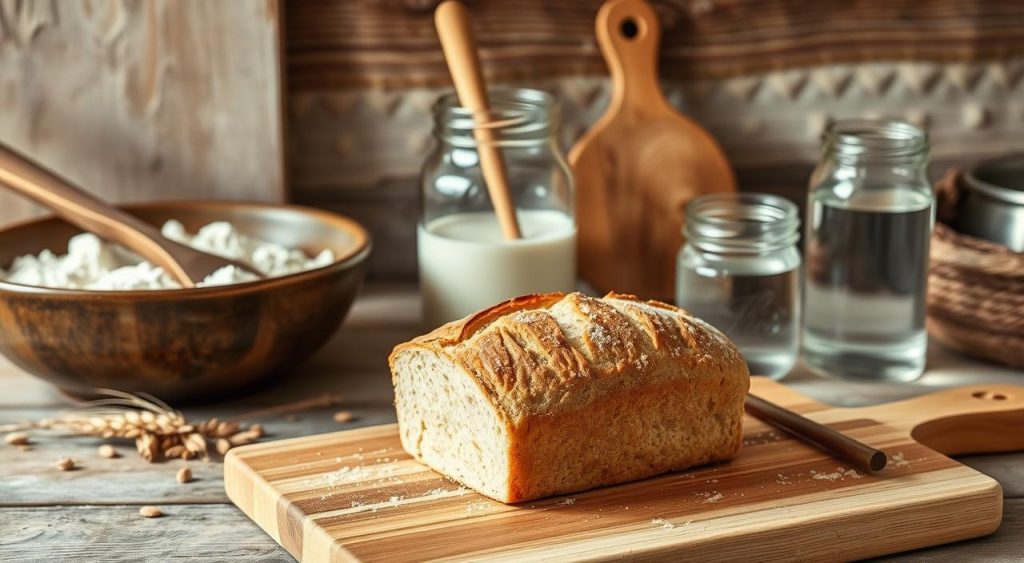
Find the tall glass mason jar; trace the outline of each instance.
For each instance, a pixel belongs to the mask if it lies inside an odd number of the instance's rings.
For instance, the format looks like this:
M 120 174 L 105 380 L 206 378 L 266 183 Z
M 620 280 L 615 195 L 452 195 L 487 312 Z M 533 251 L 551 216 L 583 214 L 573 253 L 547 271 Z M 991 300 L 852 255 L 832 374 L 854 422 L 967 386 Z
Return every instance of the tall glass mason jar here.
M 752 374 L 781 378 L 789 372 L 798 357 L 800 306 L 800 255 L 795 246 L 799 237 L 799 213 L 796 205 L 784 198 L 765 194 L 741 193 L 737 194 L 712 194 L 693 199 L 686 208 L 685 243 L 679 254 L 677 266 L 676 300 L 678 305 L 721 330 L 737 344 Z
M 910 123 L 892 120 L 846 120 L 829 123 L 823 135 L 822 159 L 811 179 L 806 223 L 803 351 L 805 363 L 815 372 L 847 379 L 902 382 L 914 380 L 923 374 L 927 344 L 925 309 L 930 237 L 934 221 L 933 191 L 926 175 L 929 145 L 925 131 Z
M 574 290 L 576 283 L 576 237 L 574 187 L 570 170 L 557 142 L 560 113 L 554 97 L 542 91 L 527 89 L 495 89 L 490 94 L 490 116 L 475 116 L 471 110 L 459 106 L 455 94 L 443 95 L 433 107 L 435 145 L 425 161 L 421 177 L 421 213 L 418 228 L 418 258 L 425 323 L 431 327 L 460 318 L 501 301 L 524 294 Z M 492 134 L 478 137 L 498 148 L 503 158 L 516 214 L 523 237 L 514 241 L 504 239 L 479 165 L 477 129 L 488 128 Z

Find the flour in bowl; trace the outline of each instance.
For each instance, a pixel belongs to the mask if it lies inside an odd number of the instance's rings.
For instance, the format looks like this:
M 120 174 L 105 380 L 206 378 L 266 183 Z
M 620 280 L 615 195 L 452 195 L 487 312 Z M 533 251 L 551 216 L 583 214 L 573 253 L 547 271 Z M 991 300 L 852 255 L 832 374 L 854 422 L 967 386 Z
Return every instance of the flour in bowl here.
M 6 272 L 0 268 L 0 279 L 18 284 L 56 288 L 99 290 L 177 289 L 182 287 L 160 268 L 146 261 L 120 245 L 109 243 L 90 233 L 82 233 L 69 239 L 67 255 L 59 256 L 47 249 L 37 255 L 28 255 L 17 258 Z M 327 248 L 313 258 L 298 250 L 243 235 L 231 223 L 220 221 L 203 226 L 194 236 L 187 233 L 180 222 L 170 219 L 161 228 L 163 236 L 204 251 L 248 264 L 266 277 L 276 277 L 321 267 L 332 263 L 335 259 L 333 252 Z M 256 275 L 229 265 L 215 271 L 199 283 L 198 287 L 225 285 L 256 280 Z

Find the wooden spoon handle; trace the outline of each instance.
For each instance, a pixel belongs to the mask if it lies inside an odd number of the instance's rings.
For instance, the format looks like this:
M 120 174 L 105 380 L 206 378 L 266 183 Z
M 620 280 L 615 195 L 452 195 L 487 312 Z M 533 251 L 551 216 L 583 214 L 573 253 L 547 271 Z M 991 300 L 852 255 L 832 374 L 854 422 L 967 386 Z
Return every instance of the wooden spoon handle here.
M 938 451 L 951 455 L 978 453 L 991 453 L 1024 450 L 1024 386 L 978 384 L 933 393 L 894 403 L 855 409 L 857 415 L 876 420 L 896 427 L 909 429 L 914 439 Z
M 656 109 L 660 110 L 669 105 L 662 92 L 657 79 L 657 63 L 660 29 L 656 13 L 645 0 L 610 0 L 601 7 L 596 18 L 596 32 L 597 40 L 610 71 L 613 87 L 611 107 L 615 108 L 622 104 L 643 110 Z
M 477 55 L 476 43 L 472 33 L 468 12 L 460 2 L 449 0 L 439 5 L 435 11 L 435 24 L 460 104 L 473 111 L 478 126 L 474 131 L 481 168 L 488 191 L 506 239 L 519 239 L 521 235 L 512 201 L 507 172 L 501 151 L 495 144 L 496 136 L 493 131 L 485 126 L 491 118 L 487 90 Z
M 158 229 L 119 209 L 105 203 L 73 185 L 68 181 L 4 145 L 0 144 L 0 183 L 51 210 L 69 222 L 104 239 L 122 242 L 129 248 L 154 262 L 185 287 L 196 285 L 172 254 L 177 243 L 164 239 Z

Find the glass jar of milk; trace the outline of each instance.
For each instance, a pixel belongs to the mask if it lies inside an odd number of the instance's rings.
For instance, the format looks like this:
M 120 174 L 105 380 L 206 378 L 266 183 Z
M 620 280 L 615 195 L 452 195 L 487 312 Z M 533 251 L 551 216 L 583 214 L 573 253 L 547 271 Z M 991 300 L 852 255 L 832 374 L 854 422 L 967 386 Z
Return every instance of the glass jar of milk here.
M 434 106 L 434 133 L 436 144 L 425 162 L 421 177 L 422 199 L 421 216 L 418 228 L 418 258 L 425 324 L 432 327 L 457 319 L 510 298 L 531 293 L 574 290 L 576 283 L 576 234 L 573 181 L 569 168 L 557 143 L 559 116 L 556 100 L 545 92 L 528 89 L 497 89 L 490 92 L 491 114 L 487 119 L 474 119 L 473 111 L 460 107 L 454 94 L 442 96 Z M 504 238 L 481 171 L 475 131 L 479 127 L 489 128 L 494 144 L 503 157 L 522 238 L 511 241 Z

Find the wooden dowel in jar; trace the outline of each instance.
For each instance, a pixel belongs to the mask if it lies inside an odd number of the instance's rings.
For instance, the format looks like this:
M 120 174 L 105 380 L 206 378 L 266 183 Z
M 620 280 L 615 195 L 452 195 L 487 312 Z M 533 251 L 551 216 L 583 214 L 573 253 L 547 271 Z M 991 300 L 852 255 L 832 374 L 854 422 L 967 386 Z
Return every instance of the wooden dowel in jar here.
M 488 126 L 491 116 L 486 84 L 483 77 L 467 10 L 461 3 L 454 0 L 446 0 L 435 9 L 435 25 L 460 105 L 472 111 L 476 122 L 474 130 L 482 173 L 504 237 L 510 240 L 522 238 L 512 201 L 507 172 L 500 148 L 495 144 L 496 136 Z

